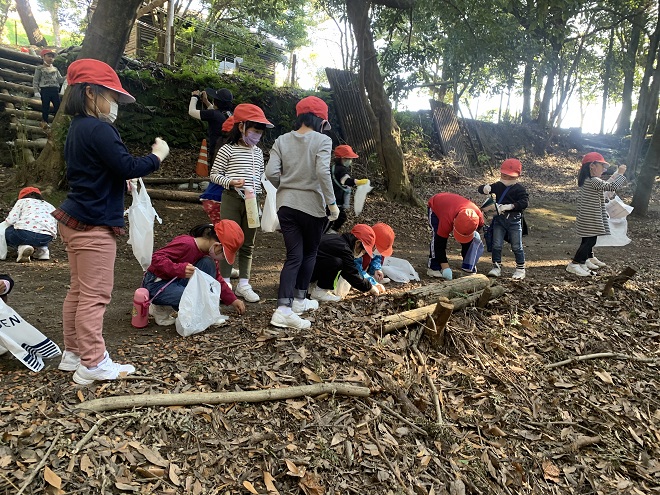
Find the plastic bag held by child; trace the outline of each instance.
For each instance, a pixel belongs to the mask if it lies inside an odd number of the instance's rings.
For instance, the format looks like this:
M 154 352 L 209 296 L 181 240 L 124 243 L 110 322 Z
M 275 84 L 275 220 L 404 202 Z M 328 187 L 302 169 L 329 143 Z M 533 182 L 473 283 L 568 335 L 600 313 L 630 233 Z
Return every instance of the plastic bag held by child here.
M 219 307 L 220 301 L 221 286 L 217 280 L 197 268 L 189 280 L 182 294 L 179 306 L 178 316 L 175 321 L 176 331 L 183 336 L 189 336 L 203 331 L 220 319 L 221 315 Z
M 606 203 L 606 209 L 609 216 L 608 223 L 609 223 L 610 235 L 598 236 L 595 247 L 620 247 L 628 244 L 632 241 L 627 235 L 627 216 L 632 212 L 634 208 L 626 204 L 617 196 Z
M 418 274 L 411 264 L 406 260 L 390 256 L 385 258 L 382 266 L 382 270 L 385 277 L 387 277 L 396 282 L 403 283 L 407 283 L 412 280 L 419 281 L 420 279 Z
M 367 195 L 374 188 L 370 186 L 370 182 L 371 181 L 367 180 L 366 184 L 361 185 L 357 185 L 354 200 L 354 211 L 356 216 L 359 216 L 362 212 Z
M 280 228 L 276 205 L 276 195 L 277 189 L 262 175 L 262 185 L 266 194 L 266 199 L 264 205 L 261 221 L 261 227 L 263 232 L 274 232 Z
M 129 237 L 128 242 L 132 247 L 133 253 L 145 272 L 151 263 L 153 251 L 154 237 L 154 218 L 160 223 L 163 223 L 153 207 L 149 196 L 141 178 L 137 180 L 134 179 L 130 181 L 131 185 L 132 203 L 127 211 L 129 227 Z M 140 185 L 139 192 L 136 183 Z
M 4 221 L 0 225 L 0 260 L 5 260 L 7 256 L 8 249 L 5 236 L 5 231 L 8 226 L 8 222 Z

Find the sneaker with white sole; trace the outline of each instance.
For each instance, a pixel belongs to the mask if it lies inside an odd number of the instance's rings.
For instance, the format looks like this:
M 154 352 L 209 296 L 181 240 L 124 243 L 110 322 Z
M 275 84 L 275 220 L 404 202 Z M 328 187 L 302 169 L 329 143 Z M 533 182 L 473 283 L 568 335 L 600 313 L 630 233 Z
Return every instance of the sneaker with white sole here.
M 569 263 L 566 267 L 566 271 L 573 274 L 583 277 L 591 276 L 593 274 L 587 268 L 580 264 L 574 263 Z
M 230 278 L 234 279 L 238 279 L 240 274 L 239 270 L 233 267 L 231 273 Z
M 525 268 L 516 268 L 513 273 L 512 278 L 514 280 L 521 280 L 525 279 L 526 275 L 526 271 Z
M 441 270 L 434 270 L 430 268 L 428 268 L 427 271 L 427 276 L 438 278 L 442 278 L 443 277 L 442 272 Z
M 252 303 L 258 302 L 260 300 L 260 296 L 252 289 L 251 285 L 247 284 L 245 285 L 238 285 L 234 290 L 234 294 L 239 297 L 242 297 L 246 301 Z
M 30 257 L 34 252 L 34 248 L 29 245 L 19 245 L 17 251 L 17 263 L 30 262 Z
M 274 313 L 271 319 L 270 324 L 277 327 L 283 328 L 306 329 L 311 328 L 311 322 L 308 320 L 302 318 L 294 312 L 287 315 L 283 313 L 279 308 Z
M 82 365 L 79 365 L 73 376 L 74 382 L 81 385 L 88 385 L 96 381 L 117 380 L 122 373 L 127 374 L 131 374 L 136 371 L 134 366 L 127 364 L 121 364 L 113 362 L 106 351 L 105 358 L 95 367 L 90 369 Z
M 176 319 L 172 315 L 174 309 L 170 306 L 152 304 L 149 305 L 149 314 L 153 316 L 156 324 L 160 326 L 169 326 L 174 324 Z
M 310 299 L 305 298 L 305 299 L 301 301 L 295 299 L 292 305 L 292 311 L 299 315 L 304 312 L 318 309 L 319 305 L 318 301 Z
M 592 257 L 587 260 L 587 261 L 599 267 L 600 268 L 605 267 L 608 265 L 595 257 Z
M 601 267 L 600 266 L 592 262 L 588 259 L 587 259 L 584 265 L 585 265 L 587 269 L 592 270 L 597 270 Z
M 36 247 L 34 250 L 32 257 L 33 260 L 50 260 L 49 252 L 49 248 L 44 246 L 45 247 Z
M 493 265 L 492 269 L 488 272 L 487 276 L 492 277 L 500 277 L 501 275 L 501 264 L 499 263 L 493 263 Z
M 80 364 L 80 357 L 72 352 L 65 350 L 63 353 L 61 361 L 59 365 L 58 364 L 58 369 L 64 371 L 76 371 Z
M 391 280 L 389 278 L 385 277 L 379 282 L 382 284 L 386 284 L 391 282 Z
M 317 287 L 315 287 L 312 291 L 310 295 L 312 299 L 319 301 L 326 302 L 336 302 L 341 301 L 342 298 L 328 290 Z

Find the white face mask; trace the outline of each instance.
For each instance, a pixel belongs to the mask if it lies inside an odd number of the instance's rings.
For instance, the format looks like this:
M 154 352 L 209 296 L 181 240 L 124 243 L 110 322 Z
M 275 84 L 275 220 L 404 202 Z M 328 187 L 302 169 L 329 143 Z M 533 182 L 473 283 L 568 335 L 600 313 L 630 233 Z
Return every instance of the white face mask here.
M 99 120 L 106 122 L 111 124 L 114 123 L 117 118 L 118 114 L 118 105 L 115 101 L 109 100 L 102 95 L 100 96 L 109 103 L 110 107 L 109 113 L 106 114 L 98 111 L 98 116 Z
M 353 160 L 351 159 L 342 159 L 342 165 L 346 167 L 347 168 L 351 167 Z

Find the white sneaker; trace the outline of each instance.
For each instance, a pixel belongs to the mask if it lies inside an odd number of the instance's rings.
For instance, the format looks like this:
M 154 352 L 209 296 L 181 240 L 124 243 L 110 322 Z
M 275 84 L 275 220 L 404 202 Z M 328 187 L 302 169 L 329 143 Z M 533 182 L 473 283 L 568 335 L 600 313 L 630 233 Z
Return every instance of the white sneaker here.
M 526 272 L 525 268 L 516 268 L 512 276 L 513 281 L 514 280 L 523 280 L 526 276 Z
M 244 299 L 248 302 L 253 303 L 260 301 L 260 296 L 252 289 L 251 285 L 247 284 L 248 285 L 238 285 L 234 290 L 235 295 Z
M 156 324 L 160 326 L 169 326 L 174 324 L 176 319 L 172 315 L 174 309 L 170 306 L 152 304 L 149 305 L 149 314 L 153 316 Z
M 61 361 L 59 365 L 58 364 L 58 369 L 64 371 L 76 371 L 80 364 L 80 357 L 72 352 L 65 350 L 63 353 Z
M 594 257 L 587 259 L 587 266 L 589 262 L 593 264 L 600 268 L 605 267 L 608 265 L 595 257 Z
M 30 257 L 34 251 L 33 247 L 29 245 L 19 245 L 17 251 L 17 263 L 30 262 Z
M 89 369 L 83 365 L 79 365 L 73 376 L 74 382 L 81 385 L 89 385 L 95 381 L 114 380 L 120 377 L 120 373 L 131 374 L 135 372 L 135 367 L 127 364 L 125 365 L 113 362 L 106 351 L 104 360 L 93 369 Z
M 224 325 L 228 323 L 229 317 L 230 316 L 224 315 L 220 315 L 220 316 L 211 326 L 215 327 L 219 327 Z
M 501 275 L 501 264 L 499 263 L 493 263 L 493 268 L 488 272 L 487 276 L 492 277 L 500 277 Z
M 382 281 L 379 283 L 383 284 L 386 284 L 391 282 L 390 278 L 384 277 Z
M 587 269 L 592 270 L 597 270 L 601 267 L 600 266 L 592 262 L 587 259 L 584 265 L 585 265 Z
M 427 271 L 427 276 L 438 278 L 443 278 L 442 271 L 438 270 L 434 270 L 430 268 L 428 268 Z
M 39 247 L 35 248 L 32 256 L 33 260 L 48 260 L 50 259 L 49 252 L 49 248 L 44 246 L 45 247 Z
M 566 267 L 566 271 L 568 272 L 582 277 L 591 276 L 592 274 L 587 268 L 582 265 L 574 263 L 569 263 Z
M 306 298 L 301 302 L 295 299 L 292 305 L 292 311 L 299 315 L 306 311 L 315 310 L 319 308 L 319 303 L 315 300 Z
M 307 329 L 311 327 L 311 322 L 308 320 L 302 318 L 294 312 L 288 315 L 283 314 L 279 308 L 274 313 L 271 319 L 270 324 L 274 326 L 284 328 Z
M 230 278 L 235 279 L 239 278 L 240 273 L 238 269 L 234 268 L 233 267 L 231 273 Z
M 341 301 L 342 298 L 328 290 L 317 287 L 315 287 L 311 293 L 311 298 L 316 299 L 314 300 L 325 302 L 336 302 Z

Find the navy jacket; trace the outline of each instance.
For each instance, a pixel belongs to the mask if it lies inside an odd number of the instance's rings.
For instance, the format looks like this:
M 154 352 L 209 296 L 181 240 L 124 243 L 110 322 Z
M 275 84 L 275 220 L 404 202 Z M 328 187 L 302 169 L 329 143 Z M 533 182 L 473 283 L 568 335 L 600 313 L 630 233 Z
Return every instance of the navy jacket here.
M 370 290 L 372 286 L 370 282 L 361 275 L 355 265 L 355 260 L 353 256 L 353 249 L 358 239 L 351 233 L 345 233 L 340 235 L 334 234 L 327 234 L 323 235 L 318 249 L 316 261 L 316 266 L 322 268 L 325 266 L 336 266 L 340 264 L 341 276 L 354 288 L 362 292 L 366 292 Z

